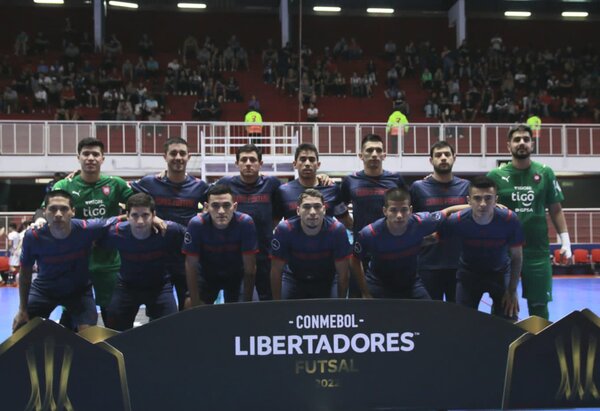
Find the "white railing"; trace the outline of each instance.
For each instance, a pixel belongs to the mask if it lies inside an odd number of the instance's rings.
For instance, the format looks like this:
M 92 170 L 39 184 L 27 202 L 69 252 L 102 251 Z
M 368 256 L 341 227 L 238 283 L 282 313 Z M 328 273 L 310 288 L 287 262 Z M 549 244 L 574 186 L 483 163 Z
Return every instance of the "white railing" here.
M 244 123 L 226 122 L 199 123 L 195 122 L 100 122 L 12 121 L 0 121 L 0 155 L 50 155 L 75 154 L 78 140 L 91 136 L 105 141 L 107 153 L 112 155 L 125 154 L 163 154 L 162 145 L 167 138 L 178 136 L 188 140 L 192 152 L 200 153 L 202 138 L 247 136 Z M 400 154 L 391 151 L 390 155 L 407 156 L 428 154 L 432 144 L 440 140 L 446 140 L 454 144 L 458 154 L 465 156 L 484 156 L 507 155 L 506 137 L 511 124 L 432 124 L 420 123 L 411 125 L 402 138 Z M 385 123 L 263 123 L 263 137 L 276 138 L 297 135 L 300 142 L 313 142 L 322 155 L 354 155 L 358 150 L 362 137 L 369 133 L 379 134 L 389 143 L 397 137 L 387 136 Z M 600 124 L 549 124 L 542 127 L 537 150 L 539 155 L 552 156 L 600 156 Z

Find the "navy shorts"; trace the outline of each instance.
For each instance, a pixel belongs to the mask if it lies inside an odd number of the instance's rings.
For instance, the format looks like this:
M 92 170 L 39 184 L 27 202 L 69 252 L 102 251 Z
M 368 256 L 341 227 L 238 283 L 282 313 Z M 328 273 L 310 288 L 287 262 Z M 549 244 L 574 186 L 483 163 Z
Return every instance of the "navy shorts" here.
M 27 311 L 30 319 L 36 317 L 48 318 L 54 309 L 58 306 L 64 306 L 71 315 L 73 322 L 75 326 L 84 325 L 92 326 L 97 324 L 98 315 L 96 308 L 96 304 L 93 296 L 91 282 L 87 287 L 80 291 L 63 296 L 51 295 L 47 292 L 38 288 L 33 280 L 29 294 Z

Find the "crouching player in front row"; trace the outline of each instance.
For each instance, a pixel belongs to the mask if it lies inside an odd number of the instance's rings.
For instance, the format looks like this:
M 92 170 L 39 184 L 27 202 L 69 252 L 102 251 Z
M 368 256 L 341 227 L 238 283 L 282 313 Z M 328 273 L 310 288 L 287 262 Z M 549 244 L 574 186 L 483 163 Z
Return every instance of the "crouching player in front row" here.
M 95 301 L 92 293 L 91 276 L 88 268 L 90 252 L 93 242 L 102 236 L 111 220 L 84 220 L 74 219 L 73 199 L 68 191 L 56 190 L 48 193 L 45 198 L 44 214 L 47 224 L 40 228 L 34 228 L 26 232 L 23 242 L 21 260 L 21 273 L 19 279 L 19 309 L 13 321 L 13 332 L 33 317 L 41 317 L 48 318 L 52 311 L 59 305 L 65 306 L 71 313 L 77 329 L 82 330 L 97 323 L 97 314 Z M 36 280 L 32 282 L 33 266 L 37 262 L 38 274 Z
M 497 188 L 493 180 L 480 176 L 473 179 L 469 189 L 468 203 L 470 208 L 454 214 L 445 222 L 440 233 L 442 241 L 453 236 L 463 243 L 457 274 L 457 282 L 456 303 L 477 309 L 483 294 L 488 292 L 493 301 L 492 314 L 515 320 L 519 311 L 517 288 L 522 265 L 522 247 L 524 240 L 522 226 L 515 213 L 508 209 L 497 208 Z
M 143 303 L 146 307 L 146 313 L 150 318 L 155 319 L 177 312 L 177 305 L 175 301 L 171 279 L 168 273 L 168 267 L 180 252 L 185 231 L 185 227 L 167 220 L 165 233 L 158 232 L 154 229 L 155 203 L 152 197 L 146 194 L 138 193 L 129 198 L 126 205 L 127 221 L 111 225 L 106 236 L 98 242 L 98 246 L 105 248 L 114 248 L 120 252 L 121 264 L 116 286 L 107 310 L 108 316 L 107 327 L 120 331 L 132 328 L 137 312 Z
M 291 218 L 280 223 L 275 230 L 271 245 L 271 285 L 274 300 L 289 299 L 327 298 L 333 297 L 345 298 L 347 293 L 351 247 L 344 226 L 335 219 L 326 216 L 325 201 L 322 193 L 314 189 L 306 189 L 298 198 L 297 217 Z
M 448 214 L 468 207 L 464 205 L 452 206 L 440 211 L 432 213 L 425 212 L 412 214 L 412 210 L 410 193 L 407 187 L 398 187 L 386 191 L 384 195 L 383 217 L 362 229 L 355 240 L 352 270 L 364 297 L 416 299 L 431 299 L 422 281 L 417 273 L 417 259 L 425 238 L 438 230 Z M 361 261 L 367 258 L 370 260 L 365 275 Z

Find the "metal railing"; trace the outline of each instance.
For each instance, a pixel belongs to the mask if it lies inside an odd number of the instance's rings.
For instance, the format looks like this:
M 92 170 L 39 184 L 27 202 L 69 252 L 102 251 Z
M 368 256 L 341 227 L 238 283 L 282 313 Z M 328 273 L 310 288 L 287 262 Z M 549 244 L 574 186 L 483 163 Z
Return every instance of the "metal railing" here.
M 125 154 L 163 154 L 162 144 L 169 138 L 177 136 L 187 139 L 192 153 L 200 153 L 202 139 L 247 136 L 246 124 L 233 122 L 111 122 L 5 121 L 0 121 L 0 155 L 56 155 L 76 153 L 77 142 L 84 137 L 95 137 L 104 141 L 107 153 L 112 155 Z M 387 149 L 389 155 L 427 155 L 432 144 L 440 140 L 447 140 L 455 146 L 458 154 L 468 156 L 507 155 L 506 137 L 511 124 L 453 123 L 419 123 L 410 125 L 400 140 L 400 151 Z M 296 135 L 300 142 L 310 142 L 315 144 L 322 155 L 348 155 L 357 153 L 362 137 L 372 132 L 385 138 L 388 148 L 392 148 L 397 137 L 388 135 L 385 123 L 263 123 L 262 136 L 268 138 L 284 138 Z M 600 124 L 549 124 L 542 127 L 538 141 L 537 154 L 550 156 L 600 156 Z

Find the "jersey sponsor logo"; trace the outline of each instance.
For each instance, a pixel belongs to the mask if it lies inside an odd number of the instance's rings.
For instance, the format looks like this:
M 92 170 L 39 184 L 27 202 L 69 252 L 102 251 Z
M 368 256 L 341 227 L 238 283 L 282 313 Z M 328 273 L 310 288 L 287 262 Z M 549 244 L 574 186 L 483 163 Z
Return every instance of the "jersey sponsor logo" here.
M 280 249 L 281 248 L 281 244 L 280 243 L 277 239 L 273 239 L 271 242 L 271 244 L 272 250 L 276 251 Z
M 425 200 L 425 206 L 435 206 L 450 205 L 465 204 L 466 202 L 465 197 L 430 197 Z
M 76 197 L 80 197 L 80 191 L 78 191 L 72 190 L 71 192 L 72 194 L 78 196 Z
M 360 242 L 356 242 L 354 246 L 354 251 L 356 254 L 360 254 L 362 251 L 362 246 Z
M 84 218 L 101 218 L 105 216 L 106 214 L 106 206 L 102 204 L 101 203 L 99 207 L 85 207 L 83 210 L 83 214 Z
M 197 209 L 197 203 L 195 199 L 180 199 L 176 198 L 160 197 L 156 196 L 154 199 L 157 206 L 162 206 L 182 208 L 186 208 Z
M 106 196 L 110 195 L 111 191 L 111 190 L 110 186 L 106 185 L 102 187 L 102 191 L 105 196 Z
M 191 244 L 192 241 L 192 237 L 190 233 L 188 232 L 186 232 L 184 236 L 184 243 L 187 244 Z
M 239 194 L 234 197 L 236 202 L 241 203 L 269 203 L 270 201 L 270 195 L 266 194 L 253 194 L 245 195 Z
M 511 200 L 516 203 L 518 203 L 514 210 L 517 212 L 533 212 L 532 205 L 535 200 L 535 194 L 531 186 L 514 186 L 515 191 L 511 195 Z
M 379 196 L 383 196 L 388 189 L 389 188 L 357 188 L 354 193 L 357 197 Z
M 510 177 L 511 176 L 501 176 L 501 179 L 506 181 L 508 184 Z

